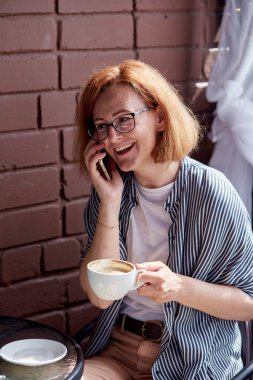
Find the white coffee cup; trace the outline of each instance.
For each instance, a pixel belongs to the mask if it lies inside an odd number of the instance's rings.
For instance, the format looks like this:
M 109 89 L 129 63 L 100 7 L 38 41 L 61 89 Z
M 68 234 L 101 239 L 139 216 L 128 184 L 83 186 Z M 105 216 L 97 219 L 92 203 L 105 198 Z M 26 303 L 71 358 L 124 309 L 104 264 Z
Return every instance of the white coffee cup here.
M 143 272 L 143 270 L 137 270 L 134 264 L 126 261 L 111 259 L 102 259 L 98 260 L 94 260 L 87 265 L 87 272 L 89 284 L 95 294 L 100 298 L 106 300 L 117 300 L 123 298 L 129 291 L 134 290 L 141 286 L 141 283 L 137 283 L 137 279 L 138 273 Z

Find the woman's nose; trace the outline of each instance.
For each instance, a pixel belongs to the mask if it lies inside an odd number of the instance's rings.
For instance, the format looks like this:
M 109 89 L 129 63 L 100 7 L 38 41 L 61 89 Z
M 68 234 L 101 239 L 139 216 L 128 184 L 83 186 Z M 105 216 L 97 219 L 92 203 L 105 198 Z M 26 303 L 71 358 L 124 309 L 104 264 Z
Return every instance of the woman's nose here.
M 111 124 L 108 128 L 108 139 L 111 141 L 119 139 L 119 137 L 123 136 L 122 135 L 122 133 L 117 131 Z

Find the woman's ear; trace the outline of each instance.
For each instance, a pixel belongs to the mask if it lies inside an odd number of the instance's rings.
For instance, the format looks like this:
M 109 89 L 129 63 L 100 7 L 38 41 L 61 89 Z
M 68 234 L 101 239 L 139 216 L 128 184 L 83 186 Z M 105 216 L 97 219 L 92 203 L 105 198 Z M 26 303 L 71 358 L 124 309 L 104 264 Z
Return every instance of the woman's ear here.
M 165 120 L 164 113 L 160 106 L 159 105 L 156 109 L 157 119 L 157 131 L 162 132 L 160 131 L 164 131 L 165 127 Z

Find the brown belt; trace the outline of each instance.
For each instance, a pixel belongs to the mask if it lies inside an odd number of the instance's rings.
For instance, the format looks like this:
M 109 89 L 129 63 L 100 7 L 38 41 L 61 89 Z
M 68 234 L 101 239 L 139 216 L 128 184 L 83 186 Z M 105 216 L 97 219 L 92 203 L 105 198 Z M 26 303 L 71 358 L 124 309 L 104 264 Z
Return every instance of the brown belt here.
M 160 342 L 163 334 L 164 327 L 164 323 L 161 321 L 153 320 L 145 321 L 145 322 L 134 319 L 126 315 L 122 314 L 120 314 L 118 322 L 118 325 L 120 325 L 122 330 L 126 330 L 127 331 L 141 336 L 146 340 L 152 341 L 155 342 Z

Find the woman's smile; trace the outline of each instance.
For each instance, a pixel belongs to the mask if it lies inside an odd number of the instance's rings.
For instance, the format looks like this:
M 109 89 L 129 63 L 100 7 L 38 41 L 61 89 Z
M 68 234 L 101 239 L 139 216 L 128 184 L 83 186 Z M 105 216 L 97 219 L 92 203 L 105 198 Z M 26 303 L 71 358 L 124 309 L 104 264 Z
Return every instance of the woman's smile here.
M 138 153 L 137 146 L 136 142 L 132 142 L 130 143 L 122 143 L 122 144 L 112 148 L 112 153 L 110 149 L 109 152 L 109 153 L 114 160 L 122 171 L 126 171 L 135 170 L 136 168 L 135 162 L 138 161 Z M 107 148 L 109 149 L 111 148 L 109 147 Z
M 125 145 L 124 145 L 120 147 L 114 148 L 114 152 L 115 151 L 117 155 L 123 155 L 127 153 L 133 148 L 134 144 L 127 144 Z

